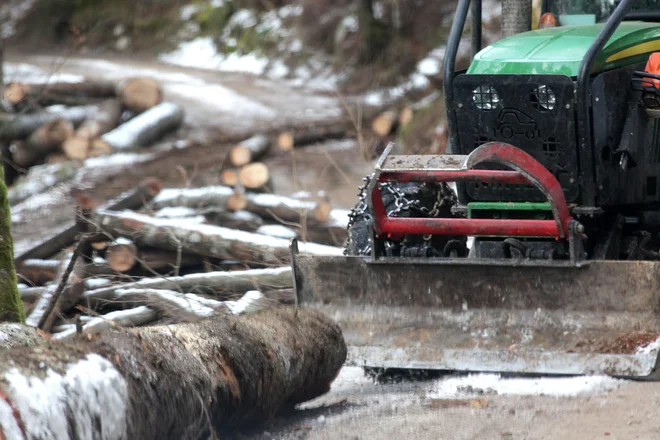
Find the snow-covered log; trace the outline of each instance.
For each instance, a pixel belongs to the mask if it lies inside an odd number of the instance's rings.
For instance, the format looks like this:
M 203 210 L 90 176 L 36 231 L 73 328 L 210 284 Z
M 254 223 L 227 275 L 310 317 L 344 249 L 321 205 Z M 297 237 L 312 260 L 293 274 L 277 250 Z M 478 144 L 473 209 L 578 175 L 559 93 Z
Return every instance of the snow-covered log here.
M 82 335 L 92 335 L 100 333 L 107 329 L 121 327 L 140 327 L 152 323 L 158 319 L 158 313 L 155 309 L 145 306 L 138 306 L 140 307 L 131 308 L 127 310 L 114 311 L 91 319 L 82 326 Z M 62 340 L 70 338 L 78 333 L 75 326 L 67 329 L 54 335 L 51 339 L 58 340 Z
M 148 110 L 116 128 L 103 135 L 100 139 L 94 141 L 94 148 L 105 149 L 109 149 L 114 151 L 131 149 L 149 145 L 158 140 L 167 134 L 179 128 L 182 124 L 184 120 L 184 109 L 179 105 L 168 102 L 163 102 Z M 105 142 L 106 146 L 97 145 Z
M 282 411 L 326 393 L 346 359 L 347 351 L 340 327 L 323 315 L 313 310 L 281 308 L 252 314 L 207 319 L 196 323 L 105 331 L 97 338 L 81 338 L 73 343 L 54 343 L 46 347 L 4 350 L 0 352 L 0 437 L 12 440 L 22 438 L 83 439 L 102 438 L 106 440 L 133 439 L 172 439 L 222 437 L 223 431 L 247 424 L 262 422 Z
M 227 210 L 227 199 L 235 193 L 232 188 L 224 186 L 209 186 L 198 188 L 168 188 L 161 191 L 154 199 L 150 205 L 151 209 L 160 209 L 166 207 L 185 207 L 194 209 L 209 208 L 215 208 L 220 211 Z
M 40 346 L 46 344 L 46 339 L 40 335 L 37 329 L 27 326 L 14 323 L 0 323 L 0 351 L 16 347 L 27 347 Z M 2 413 L 0 409 L 0 419 L 2 419 Z M 0 429 L 0 439 L 2 433 L 2 429 Z M 11 438 L 7 437 L 7 440 L 12 440 Z M 2 400 L 0 400 L 0 405 L 2 405 Z
M 83 296 L 81 302 L 96 308 L 116 301 L 119 289 L 161 289 L 189 293 L 198 293 L 226 299 L 240 293 L 256 289 L 265 290 L 272 290 L 292 288 L 292 275 L 290 267 L 286 267 L 235 271 L 225 271 L 202 273 L 173 277 L 145 278 L 137 281 L 115 285 L 113 284 L 86 291 Z
M 240 211 L 216 212 L 205 214 L 209 223 L 219 226 L 232 229 L 236 229 L 249 232 L 256 232 L 264 223 L 262 218 L 256 214 L 246 211 L 238 210 Z
M 186 223 L 176 219 L 160 219 L 141 214 L 126 212 L 100 211 L 95 222 L 103 233 L 114 237 L 125 236 L 140 246 L 149 246 L 167 250 L 180 250 L 199 255 L 224 259 L 236 260 L 248 263 L 270 263 L 281 264 L 287 262 L 289 257 L 289 240 L 277 238 L 210 225 L 194 223 Z M 321 255 L 341 255 L 343 251 L 339 248 L 311 243 L 301 243 L 300 252 Z
M 325 222 L 329 219 L 331 208 L 330 202 L 326 200 L 316 201 L 307 201 L 290 198 L 273 194 L 262 194 L 246 193 L 245 196 L 247 203 L 243 209 L 269 219 L 293 223 L 300 223 L 304 220 L 309 221 Z
M 239 143 L 232 148 L 229 155 L 231 164 L 236 167 L 241 167 L 260 159 L 266 154 L 271 144 L 271 141 L 269 137 L 264 135 L 255 135 Z
M 60 265 L 60 260 L 28 259 L 16 265 L 16 269 L 19 279 L 24 282 L 28 282 L 32 285 L 41 286 L 54 280 Z

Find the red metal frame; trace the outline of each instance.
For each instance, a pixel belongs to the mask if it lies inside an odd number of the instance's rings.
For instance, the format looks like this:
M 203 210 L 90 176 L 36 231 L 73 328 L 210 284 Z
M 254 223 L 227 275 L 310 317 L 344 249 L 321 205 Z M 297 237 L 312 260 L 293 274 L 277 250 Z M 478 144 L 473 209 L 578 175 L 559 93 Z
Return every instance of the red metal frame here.
M 418 182 L 429 181 L 440 182 L 463 181 L 475 181 L 491 183 L 524 184 L 533 184 L 546 196 L 553 212 L 554 220 L 472 219 L 446 218 L 402 218 L 388 217 L 378 186 L 376 184 L 371 196 L 375 217 L 376 234 L 387 234 L 394 236 L 413 234 L 488 236 L 539 236 L 563 239 L 568 237 L 568 226 L 571 218 L 560 183 L 544 166 L 527 153 L 509 144 L 497 142 L 489 142 L 475 149 L 468 157 L 464 170 L 456 171 L 435 170 L 431 171 L 382 171 L 378 177 L 377 182 Z M 513 171 L 487 170 L 475 170 L 474 167 L 484 162 L 501 164 L 509 167 Z

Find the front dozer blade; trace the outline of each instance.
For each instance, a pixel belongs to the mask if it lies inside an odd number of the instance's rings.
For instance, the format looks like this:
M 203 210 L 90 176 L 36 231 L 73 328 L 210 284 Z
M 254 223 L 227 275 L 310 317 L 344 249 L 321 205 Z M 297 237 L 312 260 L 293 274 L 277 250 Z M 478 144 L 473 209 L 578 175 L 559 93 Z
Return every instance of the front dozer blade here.
M 657 340 L 660 334 L 660 263 L 637 261 L 590 261 L 579 264 L 555 262 L 522 262 L 514 265 L 510 262 L 468 259 L 435 261 L 431 259 L 379 260 L 373 261 L 360 257 L 316 256 L 298 254 L 292 243 L 292 264 L 299 306 L 318 308 L 335 319 L 342 328 L 349 351 L 349 365 L 369 367 L 487 372 L 575 375 L 593 374 L 654 379 L 658 361 Z

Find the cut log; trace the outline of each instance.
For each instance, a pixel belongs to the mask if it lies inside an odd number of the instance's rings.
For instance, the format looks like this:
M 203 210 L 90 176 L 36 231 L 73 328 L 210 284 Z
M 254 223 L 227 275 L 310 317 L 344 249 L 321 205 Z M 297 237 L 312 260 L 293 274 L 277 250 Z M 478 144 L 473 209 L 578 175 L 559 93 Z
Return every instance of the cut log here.
M 144 112 L 113 130 L 105 134 L 94 142 L 94 148 L 100 149 L 123 150 L 127 150 L 149 145 L 158 140 L 167 134 L 177 129 L 182 125 L 184 118 L 184 111 L 182 107 L 174 103 L 164 102 Z M 105 143 L 106 146 L 95 144 Z
M 17 274 L 21 280 L 29 282 L 31 285 L 42 286 L 53 281 L 55 278 L 61 263 L 59 260 L 28 259 L 18 264 L 16 268 Z
M 195 209 L 210 208 L 217 208 L 218 211 L 223 211 L 227 209 L 227 201 L 230 196 L 234 194 L 233 188 L 222 186 L 210 186 L 206 187 L 189 189 L 164 189 L 154 199 L 150 205 L 151 209 L 160 209 L 166 207 L 183 207 Z
M 299 147 L 327 140 L 347 138 L 352 135 L 353 128 L 351 123 L 338 123 L 330 125 L 315 125 L 307 127 L 303 127 L 290 131 L 283 132 L 278 136 L 277 143 L 280 150 L 289 151 L 295 147 Z
M 151 249 L 147 250 L 140 250 L 138 253 L 137 262 L 139 266 L 148 270 L 159 272 L 165 270 L 172 270 L 178 267 L 184 267 L 197 266 L 203 264 L 203 257 L 195 255 L 183 254 L 180 255 L 176 252 L 159 250 L 157 249 Z
M 58 184 L 73 179 L 78 171 L 78 167 L 72 163 L 62 163 L 56 164 L 32 167 L 27 175 L 20 178 L 8 191 L 9 202 L 13 206 Z
M 137 187 L 122 194 L 116 199 L 109 202 L 100 208 L 116 211 L 135 209 L 139 209 L 155 197 L 162 188 L 162 183 L 159 179 L 153 178 L 147 178 L 140 183 Z M 30 249 L 17 256 L 15 260 L 17 265 L 27 259 L 47 259 L 60 252 L 62 249 L 72 245 L 75 241 L 78 234 L 78 227 L 73 225 L 58 234 L 39 243 Z
M 83 99 L 95 98 L 99 99 L 111 97 L 115 95 L 115 84 L 111 82 L 103 82 L 86 81 L 82 82 L 70 82 L 42 83 L 38 84 L 30 83 L 10 82 L 6 87 L 5 99 L 12 104 L 16 104 L 28 100 L 42 105 L 59 104 L 68 104 L 76 99 L 85 98 Z
M 186 224 L 177 220 L 159 219 L 137 213 L 125 212 L 100 211 L 95 223 L 105 233 L 114 237 L 125 236 L 140 246 L 150 246 L 162 249 L 175 251 L 179 249 L 193 254 L 224 259 L 236 260 L 248 263 L 268 263 L 283 264 L 289 260 L 289 241 L 277 238 L 205 224 Z M 299 252 L 322 255 L 342 255 L 342 249 L 311 243 L 302 243 Z
M 263 224 L 263 219 L 258 215 L 245 211 L 240 210 L 233 212 L 218 212 L 207 215 L 208 222 L 217 226 L 251 232 L 256 232 Z
M 239 182 L 238 171 L 234 169 L 226 169 L 222 171 L 220 179 L 223 185 L 234 188 Z
M 163 96 L 162 90 L 160 84 L 152 78 L 147 77 L 129 78 L 119 83 L 116 89 L 118 96 L 125 107 L 134 112 L 141 113 L 146 111 L 156 106 L 162 102 Z
M 74 135 L 74 128 L 72 123 L 65 119 L 57 119 L 41 126 L 30 135 L 26 141 L 16 143 L 17 147 L 12 156 L 14 163 L 22 167 L 28 167 L 40 160 L 50 153 L 56 151 L 68 139 Z
M 286 222 L 299 224 L 303 220 L 324 223 L 330 218 L 331 206 L 330 202 L 326 200 L 316 201 L 305 201 L 272 194 L 254 194 L 246 193 L 244 196 L 246 201 L 246 205 L 243 209 L 269 219 L 275 220 L 277 222 Z
M 114 271 L 119 272 L 126 272 L 133 268 L 136 264 L 138 259 L 138 250 L 136 245 L 129 240 L 122 237 L 120 237 L 109 244 L 106 250 L 106 257 L 105 257 L 109 267 Z
M 398 112 L 392 110 L 388 110 L 378 115 L 372 122 L 372 130 L 375 135 L 381 138 L 386 138 L 396 130 L 398 126 L 399 116 Z
M 230 152 L 230 161 L 234 167 L 242 167 L 260 159 L 266 154 L 271 144 L 271 140 L 265 135 L 256 135 L 243 141 L 233 147 Z
M 86 119 L 93 117 L 97 110 L 96 106 L 82 106 L 78 107 L 71 107 L 60 110 L 56 110 L 44 111 L 39 113 L 14 115 L 0 115 L 0 139 L 14 140 L 18 140 L 27 138 L 36 130 L 45 124 L 58 119 L 65 119 L 69 121 L 76 127 Z
M 110 285 L 86 291 L 80 303 L 96 308 L 102 307 L 107 304 L 116 302 L 119 289 L 159 289 L 172 290 L 180 292 L 193 293 L 210 295 L 222 299 L 229 299 L 240 293 L 255 289 L 272 290 L 292 288 L 292 276 L 290 266 L 270 269 L 258 269 L 228 272 L 224 271 L 202 273 L 173 277 L 146 278 L 138 281 L 116 285 Z
M 98 113 L 92 118 L 86 119 L 75 132 L 75 136 L 64 142 L 62 148 L 67 157 L 74 160 L 83 160 L 89 157 L 95 157 L 112 152 L 108 144 L 102 143 L 93 144 L 93 141 L 102 135 L 114 129 L 118 125 L 121 115 L 121 104 L 116 100 L 108 100 L 100 105 Z
M 27 348 L 0 351 L 0 412 L 0 428 L 6 438 L 70 438 L 70 432 L 77 432 L 76 438 L 133 439 L 180 439 L 206 436 L 196 434 L 207 432 L 214 438 L 234 438 L 228 430 L 260 423 L 303 402 L 314 399 L 327 392 L 347 358 L 347 348 L 339 325 L 315 310 L 279 308 L 254 314 L 213 318 L 194 323 L 131 329 L 106 330 L 97 338 L 76 339 L 74 343 L 52 344 L 49 349 Z M 50 367 L 47 377 L 42 371 Z
M 239 174 L 239 180 L 243 187 L 250 191 L 269 192 L 273 192 L 273 191 L 270 173 L 268 167 L 264 164 L 260 162 L 256 162 L 247 165 L 240 169 Z

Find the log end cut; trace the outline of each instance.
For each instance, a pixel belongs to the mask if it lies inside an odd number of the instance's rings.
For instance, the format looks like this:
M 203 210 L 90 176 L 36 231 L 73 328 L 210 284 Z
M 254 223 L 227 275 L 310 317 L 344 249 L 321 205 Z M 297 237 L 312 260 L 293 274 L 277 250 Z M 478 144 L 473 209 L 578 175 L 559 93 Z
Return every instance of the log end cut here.
M 242 167 L 239 173 L 239 180 L 245 188 L 255 190 L 260 189 L 268 185 L 270 181 L 270 175 L 268 167 L 264 163 L 256 162 Z
M 294 147 L 294 136 L 292 132 L 288 131 L 279 134 L 278 138 L 277 143 L 280 150 L 285 151 L 291 151 Z
M 128 79 L 119 86 L 118 94 L 124 106 L 130 110 L 140 113 L 145 111 L 161 103 L 163 99 L 163 94 L 160 84 L 152 78 L 144 77 Z

